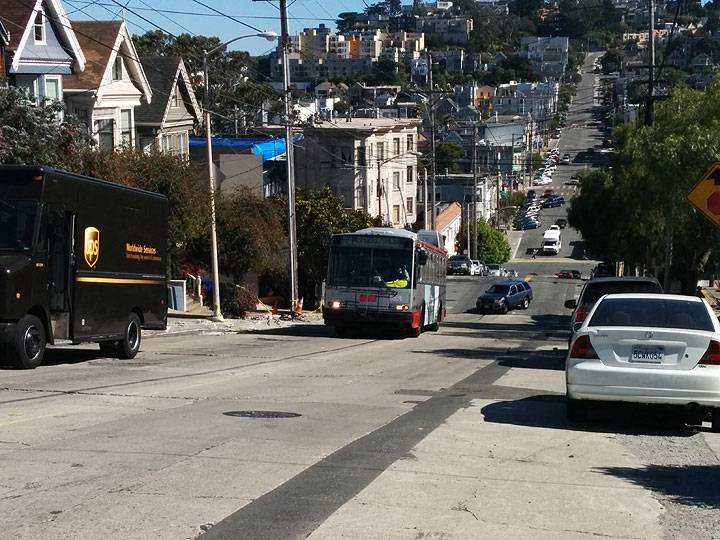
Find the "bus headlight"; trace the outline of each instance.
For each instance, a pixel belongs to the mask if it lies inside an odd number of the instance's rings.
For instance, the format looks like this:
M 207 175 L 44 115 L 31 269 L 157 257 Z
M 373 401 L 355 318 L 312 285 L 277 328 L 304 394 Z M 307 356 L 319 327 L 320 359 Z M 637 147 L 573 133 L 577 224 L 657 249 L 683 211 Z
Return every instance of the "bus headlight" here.
M 330 307 L 333 309 L 339 309 L 341 306 L 341 301 L 339 300 L 333 300 L 332 302 L 331 300 Z
M 395 308 L 398 311 L 408 311 L 409 309 L 409 305 L 407 304 L 398 304 L 400 305 L 396 305 Z

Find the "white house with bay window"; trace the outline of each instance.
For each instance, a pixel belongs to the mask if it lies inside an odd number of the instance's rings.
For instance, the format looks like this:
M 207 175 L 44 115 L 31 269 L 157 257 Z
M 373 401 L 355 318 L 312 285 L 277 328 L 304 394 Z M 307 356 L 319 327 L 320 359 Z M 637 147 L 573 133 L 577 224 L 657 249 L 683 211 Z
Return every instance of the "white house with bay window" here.
M 63 101 L 63 77 L 82 73 L 86 64 L 86 59 L 72 26 L 59 0 L 0 0 L 0 23 L 7 32 L 8 38 L 3 60 L 0 64 L 5 66 L 9 84 L 27 91 L 28 95 L 39 103 L 46 100 Z M 0 79 L 6 74 L 2 72 Z
M 151 103 L 152 91 L 134 46 L 126 24 L 122 21 L 75 21 L 73 25 L 77 33 L 78 39 L 87 59 L 86 70 L 82 73 L 65 76 L 63 80 L 67 111 L 80 119 L 92 134 L 101 149 L 111 151 L 117 148 L 136 147 L 135 108 Z

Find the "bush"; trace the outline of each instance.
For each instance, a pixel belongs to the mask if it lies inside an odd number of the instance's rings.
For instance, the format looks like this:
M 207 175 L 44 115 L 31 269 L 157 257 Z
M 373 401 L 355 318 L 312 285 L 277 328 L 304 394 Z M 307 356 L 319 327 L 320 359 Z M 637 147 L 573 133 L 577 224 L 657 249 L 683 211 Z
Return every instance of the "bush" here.
M 221 284 L 220 292 L 221 298 L 221 310 L 224 316 L 230 318 L 242 318 L 246 312 L 255 310 L 257 306 L 258 300 L 257 296 L 246 288 L 230 284 Z

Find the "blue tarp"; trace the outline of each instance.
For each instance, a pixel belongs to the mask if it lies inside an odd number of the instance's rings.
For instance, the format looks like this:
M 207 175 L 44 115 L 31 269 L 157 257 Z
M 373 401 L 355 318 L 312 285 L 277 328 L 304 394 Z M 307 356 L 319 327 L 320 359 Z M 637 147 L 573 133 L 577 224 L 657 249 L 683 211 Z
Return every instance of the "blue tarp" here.
M 212 144 L 214 148 L 229 148 L 239 150 L 250 150 L 251 153 L 262 156 L 263 162 L 274 159 L 285 154 L 286 150 L 285 140 L 277 138 L 264 139 L 252 138 L 212 137 Z M 207 147 L 206 139 L 204 138 L 190 138 L 190 147 Z

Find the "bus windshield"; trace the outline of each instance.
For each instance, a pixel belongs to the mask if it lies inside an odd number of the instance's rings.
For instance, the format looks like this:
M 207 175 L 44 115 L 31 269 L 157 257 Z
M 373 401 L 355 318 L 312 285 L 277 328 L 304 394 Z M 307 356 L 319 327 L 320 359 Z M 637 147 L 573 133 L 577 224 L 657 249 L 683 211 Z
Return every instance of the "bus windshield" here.
M 331 252 L 330 270 L 328 285 L 338 287 L 382 287 L 398 289 L 407 289 L 411 287 L 412 260 L 412 249 L 394 249 L 363 247 L 345 247 L 335 246 Z

